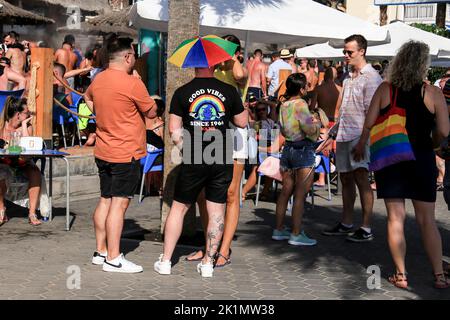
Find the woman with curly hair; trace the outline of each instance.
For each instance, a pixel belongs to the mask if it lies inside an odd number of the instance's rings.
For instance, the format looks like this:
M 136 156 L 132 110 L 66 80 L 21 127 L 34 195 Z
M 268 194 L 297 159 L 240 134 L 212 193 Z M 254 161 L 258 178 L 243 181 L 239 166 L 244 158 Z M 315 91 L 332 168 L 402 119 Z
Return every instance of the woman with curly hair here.
M 431 263 L 435 278 L 434 285 L 438 289 L 450 287 L 450 282 L 443 270 L 442 261 L 442 241 L 435 220 L 436 183 L 437 173 L 431 135 L 432 129 L 436 123 L 438 133 L 443 137 L 447 137 L 449 133 L 449 113 L 445 99 L 440 89 L 424 82 L 429 65 L 429 47 L 422 42 L 410 41 L 403 45 L 389 67 L 388 80 L 380 85 L 373 98 L 366 118 L 362 135 L 354 151 L 355 160 L 363 155 L 363 148 L 369 137 L 370 131 L 378 116 L 386 114 L 394 104 L 399 108 L 405 109 L 407 134 L 415 157 L 414 161 L 405 161 L 387 166 L 375 172 L 378 198 L 384 199 L 388 216 L 388 244 L 397 271 L 388 279 L 394 285 L 400 288 L 408 288 L 405 263 L 406 247 L 404 232 L 404 223 L 406 215 L 405 206 L 405 199 L 411 199 L 414 207 L 416 219 L 421 233 L 425 250 Z

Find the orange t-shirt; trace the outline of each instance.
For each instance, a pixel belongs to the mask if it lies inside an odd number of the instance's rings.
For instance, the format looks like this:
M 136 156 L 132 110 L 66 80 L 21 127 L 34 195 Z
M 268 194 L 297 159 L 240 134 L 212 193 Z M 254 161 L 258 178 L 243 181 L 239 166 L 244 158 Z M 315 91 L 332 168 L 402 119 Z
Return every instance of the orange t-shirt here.
M 107 162 L 116 163 L 127 163 L 131 162 L 133 158 L 137 160 L 146 156 L 146 135 L 145 122 L 143 113 L 147 112 L 155 105 L 155 101 L 150 97 L 144 83 L 139 79 L 119 70 L 107 69 L 97 75 L 93 82 L 89 87 L 86 93 L 86 98 L 94 103 L 94 112 L 96 116 L 96 142 L 94 152 L 95 157 Z

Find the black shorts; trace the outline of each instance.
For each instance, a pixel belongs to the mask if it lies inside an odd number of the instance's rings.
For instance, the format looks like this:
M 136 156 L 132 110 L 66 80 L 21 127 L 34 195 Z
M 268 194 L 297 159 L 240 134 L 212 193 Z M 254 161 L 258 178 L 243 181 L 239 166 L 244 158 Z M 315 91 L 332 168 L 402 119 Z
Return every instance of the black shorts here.
M 253 96 L 258 100 L 262 99 L 263 97 L 263 93 L 261 88 L 253 87 L 249 87 L 248 89 L 246 101 L 249 101 L 249 97 L 252 96 Z
M 139 160 L 133 160 L 128 163 L 111 163 L 95 158 L 98 169 L 100 180 L 101 197 L 107 198 L 116 197 L 120 197 L 133 198 L 139 186 L 141 171 Z
M 197 198 L 202 189 L 205 188 L 205 198 L 209 201 L 222 204 L 226 203 L 228 189 L 233 177 L 233 165 L 227 164 L 197 165 L 187 164 L 183 164 L 177 178 L 174 196 L 174 200 L 186 204 L 194 204 L 197 200 Z

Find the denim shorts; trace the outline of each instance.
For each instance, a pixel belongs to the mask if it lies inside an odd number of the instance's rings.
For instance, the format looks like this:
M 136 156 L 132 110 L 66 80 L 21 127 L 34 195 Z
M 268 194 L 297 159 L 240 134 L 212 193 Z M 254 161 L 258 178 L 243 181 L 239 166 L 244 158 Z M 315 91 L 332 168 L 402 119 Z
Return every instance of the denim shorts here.
M 282 171 L 294 170 L 299 169 L 310 168 L 314 166 L 315 162 L 315 146 L 313 142 L 306 141 L 298 143 L 291 143 L 287 142 L 283 150 L 280 162 L 280 167 Z

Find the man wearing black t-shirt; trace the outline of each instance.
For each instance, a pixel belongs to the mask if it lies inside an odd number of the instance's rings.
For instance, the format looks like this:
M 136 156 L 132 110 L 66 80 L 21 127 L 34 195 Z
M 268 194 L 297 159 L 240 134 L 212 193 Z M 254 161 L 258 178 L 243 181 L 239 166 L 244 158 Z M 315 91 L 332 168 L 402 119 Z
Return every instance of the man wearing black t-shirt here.
M 245 128 L 248 122 L 248 115 L 235 88 L 214 78 L 214 67 L 195 69 L 196 76 L 192 81 L 176 90 L 171 102 L 170 112 L 169 131 L 174 142 L 183 152 L 183 163 L 177 179 L 173 203 L 165 225 L 164 252 L 154 266 L 155 271 L 161 274 L 171 274 L 171 258 L 177 242 L 181 234 L 184 217 L 191 205 L 195 203 L 200 192 L 204 188 L 209 221 L 207 229 L 206 253 L 196 270 L 204 277 L 211 277 L 213 273 L 213 259 L 216 254 L 222 237 L 224 225 L 224 212 L 227 195 L 227 191 L 233 175 L 232 142 L 232 129 L 230 132 L 230 120 L 235 126 Z

